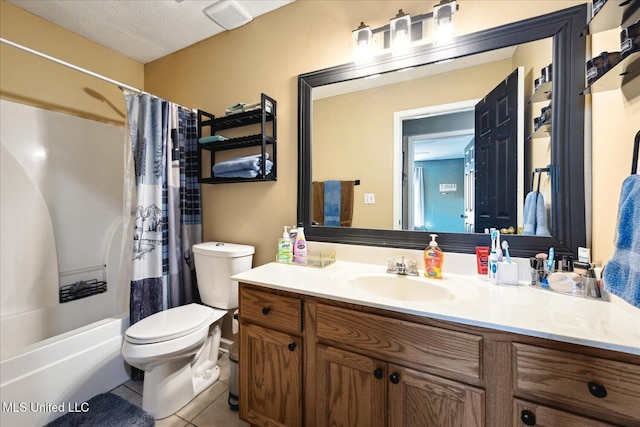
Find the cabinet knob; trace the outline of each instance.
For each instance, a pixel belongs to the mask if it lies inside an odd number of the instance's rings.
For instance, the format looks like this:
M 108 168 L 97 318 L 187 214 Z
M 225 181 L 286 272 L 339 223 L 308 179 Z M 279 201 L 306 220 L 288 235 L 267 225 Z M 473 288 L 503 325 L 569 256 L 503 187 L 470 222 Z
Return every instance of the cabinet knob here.
M 374 370 L 373 374 L 375 378 L 380 379 L 383 377 L 383 370 L 380 368 L 378 368 Z
M 394 372 L 394 373 L 391 374 L 389 378 L 390 380 L 393 384 L 398 384 L 400 380 L 399 374 Z
M 288 346 L 289 351 L 294 351 L 296 347 L 296 343 L 289 343 Z
M 595 382 L 589 382 L 588 384 L 589 392 L 595 397 L 599 398 L 603 398 L 607 396 L 607 391 L 605 387 Z
M 521 420 L 525 425 L 530 426 L 534 426 L 536 423 L 536 418 L 534 413 L 528 410 L 523 410 L 521 413 Z
M 268 313 L 272 310 L 268 307 L 263 307 L 262 310 L 262 314 L 264 315 L 268 315 Z

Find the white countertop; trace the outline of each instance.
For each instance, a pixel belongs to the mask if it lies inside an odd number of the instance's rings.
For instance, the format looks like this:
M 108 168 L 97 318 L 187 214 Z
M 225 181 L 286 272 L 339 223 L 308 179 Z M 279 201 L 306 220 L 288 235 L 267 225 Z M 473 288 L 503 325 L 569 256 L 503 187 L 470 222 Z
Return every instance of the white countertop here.
M 384 265 L 344 261 L 339 261 L 324 268 L 318 268 L 276 263 L 270 263 L 233 276 L 234 280 L 270 288 L 421 316 L 555 340 L 640 355 L 640 310 L 622 301 L 605 301 L 569 296 L 534 288 L 525 284 L 517 285 L 494 285 L 473 275 L 445 274 L 442 280 L 422 278 L 426 287 L 432 284 L 449 288 L 454 293 L 451 298 L 438 302 L 405 301 L 380 297 L 357 291 L 351 286 L 346 286 L 342 278 L 359 273 L 386 274 Z

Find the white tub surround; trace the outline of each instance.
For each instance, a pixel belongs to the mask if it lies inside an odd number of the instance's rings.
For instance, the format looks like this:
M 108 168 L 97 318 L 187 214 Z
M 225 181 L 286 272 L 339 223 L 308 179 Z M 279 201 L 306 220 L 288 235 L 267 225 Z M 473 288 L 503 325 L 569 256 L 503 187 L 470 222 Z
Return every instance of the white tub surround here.
M 385 298 L 358 291 L 349 284 L 349 278 L 360 275 L 386 275 L 386 259 L 390 257 L 406 256 L 415 258 L 421 267 L 421 252 L 382 248 L 356 248 L 346 245 L 331 245 L 331 250 L 336 251 L 338 262 L 324 268 L 315 268 L 285 264 L 270 263 L 231 277 L 241 282 L 287 291 L 415 315 L 493 329 L 627 353 L 640 355 L 640 312 L 619 300 L 606 301 L 574 297 L 534 288 L 524 284 L 529 273 L 526 264 L 520 268 L 520 275 L 523 279 L 522 284 L 516 286 L 494 285 L 477 277 L 475 273 L 475 255 L 457 254 L 445 254 L 444 276 L 442 280 L 422 278 L 425 287 L 432 285 L 446 288 L 451 291 L 451 296 L 433 301 L 413 301 Z M 349 261 L 344 259 L 364 259 L 368 263 Z M 457 268 L 458 273 L 451 272 Z
M 42 426 L 67 412 L 82 409 L 82 404 L 95 395 L 108 391 L 127 381 L 129 377 L 121 351 L 124 333 L 129 324 L 128 314 L 124 313 L 36 343 L 23 349 L 22 353 L 2 361 L 0 365 L 0 393 L 2 404 L 0 426 Z

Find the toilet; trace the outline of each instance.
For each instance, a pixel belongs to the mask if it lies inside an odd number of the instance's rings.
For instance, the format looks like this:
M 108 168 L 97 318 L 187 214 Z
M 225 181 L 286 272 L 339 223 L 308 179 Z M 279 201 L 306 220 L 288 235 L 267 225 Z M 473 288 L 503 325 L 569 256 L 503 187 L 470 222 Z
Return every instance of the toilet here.
M 128 364 L 144 371 L 143 396 L 142 409 L 159 419 L 172 415 L 218 379 L 221 371 L 217 364 L 221 335 L 221 323 L 228 310 L 238 308 L 238 283 L 230 279 L 232 275 L 251 269 L 254 246 L 215 242 L 206 242 L 193 246 L 198 288 L 203 304 L 190 304 L 165 310 L 144 318 L 127 329 L 122 349 L 122 355 Z

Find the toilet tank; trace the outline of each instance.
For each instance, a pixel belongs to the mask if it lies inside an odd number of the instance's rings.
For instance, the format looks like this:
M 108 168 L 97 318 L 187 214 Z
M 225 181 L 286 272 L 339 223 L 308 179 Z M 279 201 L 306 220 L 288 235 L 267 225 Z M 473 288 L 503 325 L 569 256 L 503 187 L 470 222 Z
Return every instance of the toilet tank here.
M 229 277 L 251 269 L 253 254 L 255 250 L 254 246 L 217 242 L 204 242 L 193 246 L 198 289 L 202 302 L 209 306 L 222 309 L 232 309 L 238 307 L 238 283 Z

